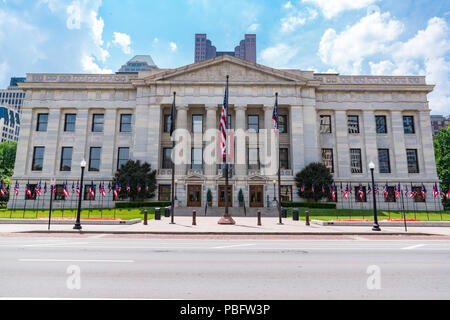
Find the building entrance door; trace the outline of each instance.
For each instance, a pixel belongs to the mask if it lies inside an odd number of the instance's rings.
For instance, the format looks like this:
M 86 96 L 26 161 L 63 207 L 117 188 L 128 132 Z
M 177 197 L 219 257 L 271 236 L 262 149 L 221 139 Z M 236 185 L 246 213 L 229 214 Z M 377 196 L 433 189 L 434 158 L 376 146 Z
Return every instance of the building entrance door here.
M 218 188 L 218 206 L 221 207 L 225 207 L 225 194 L 226 186 L 224 185 L 219 185 Z M 230 184 L 228 187 L 228 207 L 232 207 L 232 187 Z
M 250 207 L 264 207 L 264 186 L 262 185 L 250 185 L 249 188 L 250 189 L 249 196 L 249 203 Z
M 202 201 L 201 197 L 202 191 L 202 186 L 200 185 L 188 185 L 188 191 L 187 206 L 190 207 L 201 207 L 202 205 Z

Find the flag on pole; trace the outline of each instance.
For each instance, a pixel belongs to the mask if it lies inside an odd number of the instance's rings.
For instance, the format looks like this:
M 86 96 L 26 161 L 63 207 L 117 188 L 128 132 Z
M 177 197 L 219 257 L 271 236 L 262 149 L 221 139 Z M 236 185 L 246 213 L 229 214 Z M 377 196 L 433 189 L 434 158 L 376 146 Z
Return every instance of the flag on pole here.
M 220 138 L 221 144 L 221 153 L 222 157 L 226 162 L 227 150 L 227 118 L 228 112 L 227 108 L 228 108 L 227 102 L 228 92 L 228 78 L 224 96 L 224 100 L 221 113 L 220 121 L 221 135 L 221 140 Z
M 110 181 L 108 184 L 108 193 L 111 193 L 112 189 Z
M 364 193 L 362 184 L 359 185 L 359 189 L 358 193 L 361 201 L 362 201 L 364 197 Z
M 47 185 L 45 181 L 44 186 L 44 196 L 47 192 Z
M 335 184 L 334 183 L 332 195 L 333 200 L 336 200 L 337 188 Z
M 106 196 L 106 191 L 104 185 L 104 183 L 102 183 L 101 186 L 101 191 L 100 191 L 103 198 L 107 197 Z
M 349 194 L 348 184 L 347 184 L 344 191 L 343 197 L 346 199 L 348 199 L 348 192 Z
M 450 186 L 449 189 L 447 193 L 446 198 L 449 199 L 450 197 Z
M 3 178 L 1 181 L 0 190 L 0 194 L 3 196 L 5 196 L 4 183 Z
M 399 182 L 398 184 L 395 188 L 395 196 L 396 194 L 395 198 L 398 199 L 401 195 L 401 187 Z
M 145 188 L 146 192 L 149 192 L 149 186 L 147 182 L 145 184 Z
M 272 117 L 273 123 L 273 127 L 275 135 L 277 134 L 279 128 L 278 119 L 278 93 L 276 93 L 276 97 L 274 106 L 273 111 Z
M 405 197 L 408 197 L 408 191 L 409 193 L 408 187 L 409 186 L 405 185 Z
M 302 183 L 301 192 L 303 193 L 305 190 L 305 185 L 306 184 Z
M 416 197 L 417 195 L 417 190 L 413 188 L 412 183 L 411 184 L 411 190 L 409 198 L 412 199 Z
M 9 194 L 10 190 L 10 184 L 9 182 L 6 188 L 6 194 Z
M 35 191 L 38 196 L 40 197 L 41 195 L 41 182 L 39 182 L 39 184 L 35 187 Z
M 170 125 L 170 135 L 171 137 L 175 129 L 175 120 L 176 112 L 175 97 L 176 93 L 174 91 L 174 97 L 171 110 Z
M 127 183 L 126 186 L 126 191 L 129 192 L 131 191 L 130 183 Z
M 89 191 L 90 196 L 95 199 L 95 187 L 93 183 L 93 181 L 91 181 L 91 183 Z
M 423 198 L 426 199 L 427 195 L 427 191 L 423 183 L 422 184 L 421 193 Z
M 445 196 L 445 195 L 444 191 L 442 187 L 442 184 L 440 187 L 440 195 L 443 199 Z
M 29 181 L 26 186 L 26 192 L 27 194 L 31 199 L 32 195 L 30 187 L 29 183 Z
M 16 182 L 14 189 L 14 190 L 16 194 L 16 198 L 19 194 L 19 185 L 17 181 Z
M 433 195 L 435 199 L 439 194 L 438 188 L 436 182 L 435 185 L 433 187 Z
M 68 187 L 67 180 L 66 183 L 63 184 L 63 191 L 65 198 L 68 198 L 70 195 Z
M 119 187 L 117 182 L 116 185 L 114 189 L 114 196 L 116 200 L 118 199 Z
M 379 194 L 379 191 L 378 184 L 375 184 L 374 187 L 374 193 L 375 195 Z
M 324 195 L 325 192 L 324 185 L 322 183 L 322 190 L 321 190 Z
M 76 189 L 77 197 L 81 196 L 80 195 L 80 189 L 79 182 L 77 182 Z
M 370 194 L 372 191 L 371 185 L 369 184 L 368 183 L 367 194 Z
M 141 191 L 141 186 L 139 181 L 137 184 L 137 190 L 139 194 Z
M 389 188 L 387 183 L 386 182 L 384 189 L 385 199 L 387 199 L 389 195 Z
M 312 188 L 311 189 L 312 193 L 315 193 L 315 183 L 312 183 Z

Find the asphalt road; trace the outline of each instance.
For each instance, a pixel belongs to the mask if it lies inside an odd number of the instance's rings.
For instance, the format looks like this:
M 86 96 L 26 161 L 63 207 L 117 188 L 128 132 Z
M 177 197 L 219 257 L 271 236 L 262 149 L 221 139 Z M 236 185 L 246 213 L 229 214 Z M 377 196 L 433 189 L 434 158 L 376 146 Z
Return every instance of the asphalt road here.
M 25 237 L 0 238 L 0 297 L 4 299 L 13 298 L 39 298 L 162 299 L 349 299 L 450 299 L 450 240 L 251 240 L 167 239 L 121 239 L 96 236 L 85 238 L 33 238 Z

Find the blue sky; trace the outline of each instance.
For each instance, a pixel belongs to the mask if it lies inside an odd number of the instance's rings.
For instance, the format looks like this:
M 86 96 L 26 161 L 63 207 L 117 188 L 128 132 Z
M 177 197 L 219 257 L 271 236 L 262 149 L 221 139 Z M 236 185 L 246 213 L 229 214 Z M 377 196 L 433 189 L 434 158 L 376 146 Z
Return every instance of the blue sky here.
M 338 72 L 342 74 L 426 75 L 428 83 L 436 84 L 436 90 L 429 96 L 432 113 L 450 114 L 450 0 L 402 0 L 398 1 L 368 0 L 286 0 L 282 1 L 256 0 L 24 0 L 0 0 L 0 87 L 7 87 L 10 76 L 24 76 L 27 72 L 108 73 L 115 72 L 128 60 L 137 54 L 150 54 L 160 68 L 172 68 L 192 63 L 194 59 L 194 33 L 207 33 L 209 38 L 220 51 L 233 50 L 246 33 L 257 33 L 257 62 L 274 68 L 297 68 L 322 72 Z

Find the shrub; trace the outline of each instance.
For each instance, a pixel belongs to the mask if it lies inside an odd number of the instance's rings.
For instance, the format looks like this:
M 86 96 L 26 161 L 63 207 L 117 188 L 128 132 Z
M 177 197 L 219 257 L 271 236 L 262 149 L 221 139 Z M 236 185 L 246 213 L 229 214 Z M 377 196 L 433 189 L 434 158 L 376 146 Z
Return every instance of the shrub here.
M 283 207 L 300 208 L 313 208 L 332 209 L 336 209 L 336 204 L 334 203 L 329 203 L 311 202 L 283 202 L 281 203 Z
M 117 202 L 115 205 L 116 208 L 135 208 L 154 207 L 166 207 L 171 206 L 171 202 L 167 201 L 154 201 L 150 202 Z
M 333 182 L 333 178 L 328 168 L 321 163 L 312 163 L 307 166 L 301 171 L 297 173 L 295 179 L 298 190 L 298 194 L 301 198 L 316 201 L 316 202 L 324 198 L 330 198 L 330 192 L 329 187 Z M 312 186 L 314 183 L 315 193 L 312 192 Z M 324 188 L 325 193 L 322 193 L 322 185 Z M 301 192 L 302 186 L 304 186 L 304 190 L 305 191 Z

